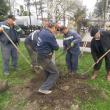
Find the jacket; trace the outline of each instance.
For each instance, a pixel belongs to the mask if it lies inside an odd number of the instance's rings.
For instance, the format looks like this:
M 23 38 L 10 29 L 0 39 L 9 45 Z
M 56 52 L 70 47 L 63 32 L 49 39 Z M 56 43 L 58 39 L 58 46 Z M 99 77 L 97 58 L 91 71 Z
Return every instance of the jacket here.
M 99 39 L 100 43 L 100 47 L 99 47 L 105 54 L 106 51 L 110 49 L 110 32 L 106 31 L 101 31 L 100 34 L 100 41 Z M 91 52 L 95 51 L 96 46 L 95 48 L 94 46 L 96 41 L 95 42 L 95 38 L 93 38 L 91 42 Z M 101 49 L 101 48 L 102 48 L 103 49 Z
M 74 54 L 79 54 L 80 52 L 80 46 L 81 38 L 79 34 L 74 31 L 69 31 L 68 33 L 64 35 L 63 46 L 65 51 L 66 50 L 68 52 L 70 52 Z M 71 46 L 71 43 L 74 43 L 74 46 Z
M 33 50 L 35 50 L 37 43 L 37 38 L 40 31 L 41 30 L 37 30 L 35 31 L 31 33 L 30 33 L 28 37 L 26 37 L 25 42 L 27 44 L 31 46 Z
M 4 28 L 4 31 L 8 34 L 10 38 L 16 45 L 19 44 L 20 39 L 19 38 L 20 32 L 19 34 L 20 30 L 18 33 L 18 28 L 17 30 L 15 26 L 12 27 L 12 28 L 8 26 L 5 22 L 2 22 L 0 25 L 0 27 L 5 26 L 10 28 Z M 11 43 L 8 38 L 7 38 L 3 32 L 1 32 L 0 35 L 0 42 L 5 45 L 11 44 Z
M 48 57 L 49 55 L 53 54 L 54 50 L 58 50 L 59 47 L 56 41 L 56 39 L 53 33 L 52 33 L 47 29 L 42 29 L 44 30 L 40 30 L 42 31 L 40 32 L 38 37 L 37 42 L 36 50 L 38 54 L 44 56 Z

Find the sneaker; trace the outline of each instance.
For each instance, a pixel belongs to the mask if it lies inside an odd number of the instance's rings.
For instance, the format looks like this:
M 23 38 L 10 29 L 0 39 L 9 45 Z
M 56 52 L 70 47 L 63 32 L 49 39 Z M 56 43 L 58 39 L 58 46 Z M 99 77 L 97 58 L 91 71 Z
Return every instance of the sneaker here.
M 38 92 L 43 94 L 47 94 L 46 95 L 51 93 L 53 92 L 49 90 L 45 90 L 39 89 Z
M 4 72 L 4 75 L 8 76 L 9 74 L 9 72 Z

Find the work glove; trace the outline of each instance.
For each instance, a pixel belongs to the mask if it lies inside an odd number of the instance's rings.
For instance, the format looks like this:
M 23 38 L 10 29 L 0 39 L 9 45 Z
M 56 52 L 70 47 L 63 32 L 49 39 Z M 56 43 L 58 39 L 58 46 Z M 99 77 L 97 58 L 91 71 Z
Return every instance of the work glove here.
M 74 47 L 75 43 L 74 45 L 74 42 L 71 42 L 71 47 Z

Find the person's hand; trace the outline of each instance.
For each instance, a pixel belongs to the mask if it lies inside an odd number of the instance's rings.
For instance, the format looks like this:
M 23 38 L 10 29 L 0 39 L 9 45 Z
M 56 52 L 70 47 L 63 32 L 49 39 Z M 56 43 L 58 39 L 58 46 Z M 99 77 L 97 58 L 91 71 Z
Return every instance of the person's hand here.
M 1 26 L 0 28 L 0 32 L 3 32 L 3 28 Z
M 74 47 L 74 42 L 71 42 L 71 47 Z

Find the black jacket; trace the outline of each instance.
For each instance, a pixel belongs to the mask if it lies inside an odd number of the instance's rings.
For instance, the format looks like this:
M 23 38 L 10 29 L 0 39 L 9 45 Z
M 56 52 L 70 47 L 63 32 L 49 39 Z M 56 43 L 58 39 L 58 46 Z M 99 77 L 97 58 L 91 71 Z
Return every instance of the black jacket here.
M 104 53 L 108 50 L 110 49 L 110 32 L 106 31 L 101 31 L 100 34 L 100 42 L 101 46 L 103 49 Z M 93 38 L 91 42 L 91 51 L 94 49 L 94 45 L 96 41 L 95 42 L 95 38 Z

